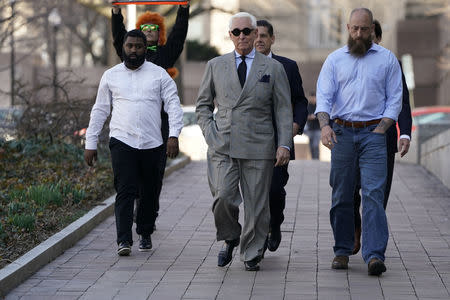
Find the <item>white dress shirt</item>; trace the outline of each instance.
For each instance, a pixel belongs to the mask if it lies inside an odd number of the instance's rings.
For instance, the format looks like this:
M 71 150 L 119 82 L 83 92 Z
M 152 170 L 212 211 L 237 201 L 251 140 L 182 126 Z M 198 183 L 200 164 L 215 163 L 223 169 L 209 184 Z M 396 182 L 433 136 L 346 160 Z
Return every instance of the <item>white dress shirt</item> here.
M 138 149 L 151 149 L 160 146 L 163 142 L 161 132 L 161 110 L 162 102 L 169 117 L 169 137 L 178 137 L 183 126 L 183 112 L 181 108 L 176 85 L 164 69 L 150 62 L 145 61 L 138 69 L 132 70 L 127 68 L 123 62 L 109 69 L 103 74 L 99 86 L 96 101 L 91 111 L 90 122 L 86 134 L 86 149 L 95 150 L 97 146 L 98 138 L 105 121 L 110 114 L 112 107 L 112 115 L 110 123 L 110 137 L 114 137 L 131 147 Z

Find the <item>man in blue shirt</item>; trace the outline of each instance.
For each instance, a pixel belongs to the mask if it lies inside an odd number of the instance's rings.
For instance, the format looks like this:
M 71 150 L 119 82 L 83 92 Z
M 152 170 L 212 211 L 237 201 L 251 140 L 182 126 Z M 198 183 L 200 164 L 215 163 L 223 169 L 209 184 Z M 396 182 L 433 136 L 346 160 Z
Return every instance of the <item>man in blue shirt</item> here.
M 400 131 L 398 133 L 396 124 L 394 124 L 386 131 L 387 155 L 387 179 L 384 198 L 384 209 L 386 209 L 388 201 L 392 183 L 395 158 L 396 153 L 400 151 L 400 156 L 403 157 L 408 152 L 410 145 L 412 122 L 411 110 L 408 89 L 404 75 L 402 74 L 403 91 L 402 102 L 402 108 L 398 118 L 398 126 Z M 361 200 L 359 183 L 357 186 L 354 197 L 355 205 L 354 204 L 355 224 L 355 242 L 353 251 L 353 255 L 359 252 L 361 245 L 361 223 L 360 208 Z M 374 32 L 373 43 L 380 44 L 382 37 L 382 29 L 380 23 L 376 20 L 374 20 Z M 398 147 L 397 144 L 397 138 L 398 140 Z M 357 180 L 359 181 L 359 176 Z
M 348 269 L 348 256 L 352 254 L 354 242 L 354 230 L 353 195 L 356 183 L 356 171 L 360 171 L 363 208 L 362 218 L 363 228 L 363 240 L 362 255 L 364 260 L 368 265 L 368 274 L 379 275 L 387 270 L 384 264 L 384 256 L 389 236 L 386 216 L 383 206 L 387 167 L 386 130 L 396 121 L 402 106 L 402 86 L 400 66 L 394 54 L 388 50 L 372 42 L 372 34 L 374 29 L 372 12 L 365 8 L 357 8 L 352 11 L 347 27 L 349 34 L 347 45 L 331 53 L 324 63 L 317 82 L 317 101 L 316 114 L 320 124 L 322 143 L 332 151 L 331 158 L 330 184 L 332 188 L 332 205 L 330 211 L 330 219 L 335 241 L 334 249 L 335 257 L 332 263 L 332 269 Z M 333 121 L 333 129 L 330 125 L 330 116 Z

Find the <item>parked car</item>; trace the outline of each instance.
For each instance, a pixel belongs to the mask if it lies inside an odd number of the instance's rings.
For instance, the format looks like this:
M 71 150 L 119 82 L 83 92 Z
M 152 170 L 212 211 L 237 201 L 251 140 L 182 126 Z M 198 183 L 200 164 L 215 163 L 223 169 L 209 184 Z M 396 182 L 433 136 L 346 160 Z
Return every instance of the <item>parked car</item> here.
M 412 132 L 414 133 L 418 127 L 419 129 L 419 137 L 420 143 L 423 142 L 437 134 L 445 130 L 450 129 L 450 106 L 430 106 L 426 107 L 418 107 L 413 109 L 411 113 L 413 120 Z
M 448 124 L 450 127 L 450 106 L 431 106 L 427 107 L 418 107 L 413 109 L 412 113 L 413 121 L 413 132 L 417 126 L 425 124 Z
M 194 105 L 190 105 L 188 106 L 182 106 L 183 112 L 183 118 L 184 126 L 187 126 L 197 124 L 197 120 L 195 112 L 196 107 Z

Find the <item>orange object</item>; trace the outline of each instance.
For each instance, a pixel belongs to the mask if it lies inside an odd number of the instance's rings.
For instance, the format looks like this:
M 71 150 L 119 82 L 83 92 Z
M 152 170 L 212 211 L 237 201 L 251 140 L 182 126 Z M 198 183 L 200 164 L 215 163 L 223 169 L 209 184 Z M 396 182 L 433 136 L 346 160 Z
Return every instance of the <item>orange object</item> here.
M 116 5 L 128 5 L 132 4 L 141 5 L 162 5 L 166 4 L 183 5 L 187 5 L 188 3 L 188 1 L 116 1 L 111 4 Z
M 162 17 L 159 13 L 147 11 L 146 12 L 140 15 L 137 20 L 136 25 L 136 29 L 139 29 L 141 25 L 146 24 L 155 24 L 159 26 L 159 36 L 158 45 L 165 45 L 166 41 L 166 30 L 164 22 L 164 17 Z

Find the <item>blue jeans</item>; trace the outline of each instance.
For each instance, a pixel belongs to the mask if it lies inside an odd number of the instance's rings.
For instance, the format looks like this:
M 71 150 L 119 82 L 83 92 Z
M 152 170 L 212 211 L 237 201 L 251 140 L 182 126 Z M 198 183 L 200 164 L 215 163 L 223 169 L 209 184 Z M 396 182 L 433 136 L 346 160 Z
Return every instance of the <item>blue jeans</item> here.
M 384 134 L 375 133 L 371 132 L 378 125 L 374 125 L 364 128 L 342 127 L 334 122 L 333 126 L 338 142 L 334 145 L 331 155 L 331 161 L 330 184 L 332 188 L 332 206 L 330 212 L 330 219 L 335 241 L 334 252 L 336 256 L 340 255 L 347 256 L 351 255 L 354 243 L 354 203 L 353 199 L 358 169 L 360 172 L 363 210 L 362 211 L 362 257 L 367 264 L 372 258 L 377 258 L 383 261 L 389 235 L 386 215 L 383 207 L 384 193 L 386 183 L 387 161 L 386 139 Z

